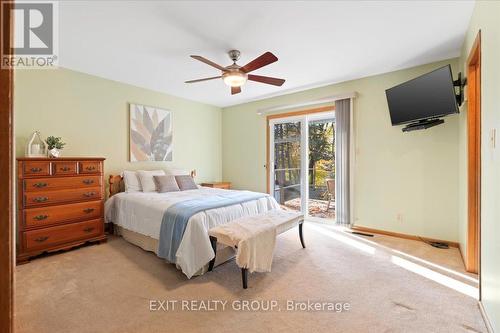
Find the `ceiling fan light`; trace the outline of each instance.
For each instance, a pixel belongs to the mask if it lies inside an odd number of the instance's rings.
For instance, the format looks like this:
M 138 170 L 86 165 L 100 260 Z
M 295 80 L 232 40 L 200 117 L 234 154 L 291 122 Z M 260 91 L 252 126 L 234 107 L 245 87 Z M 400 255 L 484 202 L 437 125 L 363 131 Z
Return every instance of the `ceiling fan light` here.
M 228 72 L 223 75 L 223 80 L 225 84 L 231 87 L 240 87 L 245 84 L 247 80 L 247 76 L 245 73 L 237 72 Z

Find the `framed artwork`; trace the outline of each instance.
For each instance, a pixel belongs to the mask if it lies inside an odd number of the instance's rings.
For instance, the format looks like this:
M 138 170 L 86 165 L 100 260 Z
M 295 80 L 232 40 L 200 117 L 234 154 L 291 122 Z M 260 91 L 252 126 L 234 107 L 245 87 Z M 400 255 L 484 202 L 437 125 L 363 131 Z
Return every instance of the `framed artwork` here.
M 172 112 L 167 110 L 138 104 L 130 104 L 130 162 L 145 161 L 172 161 Z

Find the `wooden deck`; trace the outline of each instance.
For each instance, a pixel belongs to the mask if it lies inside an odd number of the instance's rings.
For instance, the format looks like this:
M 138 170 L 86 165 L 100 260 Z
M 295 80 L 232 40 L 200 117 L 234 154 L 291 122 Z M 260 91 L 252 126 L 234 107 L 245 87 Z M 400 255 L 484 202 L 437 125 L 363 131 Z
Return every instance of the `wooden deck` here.
M 336 215 L 335 214 L 335 206 L 333 202 L 328 210 L 326 210 L 328 202 L 325 200 L 309 199 L 309 216 L 314 217 L 330 219 L 335 219 Z M 295 210 L 300 210 L 301 198 L 296 198 L 285 202 L 285 204 L 281 206 L 286 209 Z

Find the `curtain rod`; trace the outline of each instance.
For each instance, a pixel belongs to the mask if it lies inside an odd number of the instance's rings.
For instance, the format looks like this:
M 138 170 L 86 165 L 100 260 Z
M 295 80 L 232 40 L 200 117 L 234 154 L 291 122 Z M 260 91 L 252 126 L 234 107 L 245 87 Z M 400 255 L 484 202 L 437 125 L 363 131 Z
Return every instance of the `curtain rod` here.
M 337 100 L 353 98 L 357 97 L 357 92 L 347 92 L 349 93 L 344 93 L 330 96 L 319 99 L 299 103 L 282 105 L 269 107 L 257 110 L 257 115 L 262 115 L 267 114 L 272 112 L 281 111 L 289 109 L 309 106 L 334 102 Z

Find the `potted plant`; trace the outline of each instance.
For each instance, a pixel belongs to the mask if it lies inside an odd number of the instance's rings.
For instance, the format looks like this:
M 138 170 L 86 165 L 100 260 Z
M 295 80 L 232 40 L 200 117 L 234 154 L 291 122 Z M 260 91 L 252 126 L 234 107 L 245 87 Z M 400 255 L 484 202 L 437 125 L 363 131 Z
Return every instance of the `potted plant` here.
M 60 156 L 62 150 L 66 143 L 64 143 L 60 137 L 49 136 L 46 140 L 47 145 L 48 149 L 48 156 L 51 158 L 56 158 Z

